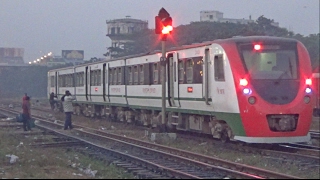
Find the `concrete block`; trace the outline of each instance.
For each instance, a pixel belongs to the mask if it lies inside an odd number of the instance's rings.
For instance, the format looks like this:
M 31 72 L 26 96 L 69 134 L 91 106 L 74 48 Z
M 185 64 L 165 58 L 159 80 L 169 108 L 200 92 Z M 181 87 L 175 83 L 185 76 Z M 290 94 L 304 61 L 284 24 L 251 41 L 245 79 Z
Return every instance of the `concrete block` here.
M 176 140 L 177 136 L 176 133 L 152 133 L 150 139 L 151 137 L 151 141 L 155 142 L 156 141 L 169 141 Z

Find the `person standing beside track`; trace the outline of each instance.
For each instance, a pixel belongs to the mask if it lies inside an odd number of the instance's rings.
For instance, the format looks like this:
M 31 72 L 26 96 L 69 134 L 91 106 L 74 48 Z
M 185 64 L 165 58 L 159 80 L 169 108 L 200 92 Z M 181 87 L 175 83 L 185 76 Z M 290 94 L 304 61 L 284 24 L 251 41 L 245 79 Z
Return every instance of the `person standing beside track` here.
M 71 129 L 73 128 L 72 123 L 72 118 L 73 108 L 72 101 L 76 99 L 73 97 L 72 97 L 71 93 L 67 90 L 61 100 L 62 100 L 63 105 L 63 109 L 65 113 L 65 119 L 64 130 Z
M 22 109 L 22 113 L 23 123 L 23 127 L 24 131 L 32 130 L 31 129 L 29 121 L 31 117 L 31 110 L 30 97 L 25 94 L 24 98 L 23 96 Z
M 52 110 L 54 110 L 54 106 L 55 102 L 54 98 L 57 97 L 54 93 L 53 91 L 51 94 L 50 92 L 49 102 Z

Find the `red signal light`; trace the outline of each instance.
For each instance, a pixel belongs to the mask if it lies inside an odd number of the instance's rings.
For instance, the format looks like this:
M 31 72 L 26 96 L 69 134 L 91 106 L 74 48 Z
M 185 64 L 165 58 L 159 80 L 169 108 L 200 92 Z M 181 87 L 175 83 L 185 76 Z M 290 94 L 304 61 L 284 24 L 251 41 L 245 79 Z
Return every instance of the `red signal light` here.
M 162 17 L 156 16 L 155 17 L 155 33 L 158 34 L 169 34 L 173 29 L 172 22 L 172 18 L 170 17 L 160 18 Z

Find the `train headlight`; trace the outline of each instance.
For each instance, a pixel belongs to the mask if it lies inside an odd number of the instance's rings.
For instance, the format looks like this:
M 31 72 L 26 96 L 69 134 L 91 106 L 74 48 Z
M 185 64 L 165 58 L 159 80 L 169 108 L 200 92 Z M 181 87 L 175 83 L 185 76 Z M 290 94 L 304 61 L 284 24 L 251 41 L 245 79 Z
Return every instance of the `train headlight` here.
M 311 88 L 307 87 L 305 90 L 306 93 L 309 94 L 312 92 Z
M 307 105 L 310 101 L 310 97 L 309 96 L 306 96 L 304 97 L 304 101 Z
M 248 99 L 248 102 L 251 104 L 255 104 L 256 102 L 256 98 L 254 96 L 250 96 Z
M 247 95 L 250 94 L 251 94 L 251 89 L 247 88 L 244 88 L 243 91 L 243 93 Z

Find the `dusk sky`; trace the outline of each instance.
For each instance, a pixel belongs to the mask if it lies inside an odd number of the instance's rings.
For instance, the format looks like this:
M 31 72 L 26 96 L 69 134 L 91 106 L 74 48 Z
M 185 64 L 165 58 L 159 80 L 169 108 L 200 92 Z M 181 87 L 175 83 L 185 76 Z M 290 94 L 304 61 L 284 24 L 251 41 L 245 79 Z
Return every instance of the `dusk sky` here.
M 107 32 L 106 20 L 110 20 L 123 18 L 130 16 L 135 19 L 146 20 L 150 29 L 154 29 L 154 18 L 162 7 L 168 11 L 173 19 L 173 26 L 185 25 L 195 21 L 200 21 L 200 11 L 206 10 L 211 11 L 213 10 L 222 12 L 224 18 L 249 19 L 250 14 L 253 21 L 262 15 L 279 23 L 280 27 L 286 28 L 291 31 L 307 36 L 311 34 L 319 33 L 319 0 L 89 0 L 0 0 L 0 47 L 24 48 L 24 58 L 25 62 L 32 61 L 50 52 L 59 56 L 62 50 L 84 50 L 85 61 L 93 57 L 101 58 L 111 44 L 110 39 L 106 36 Z

